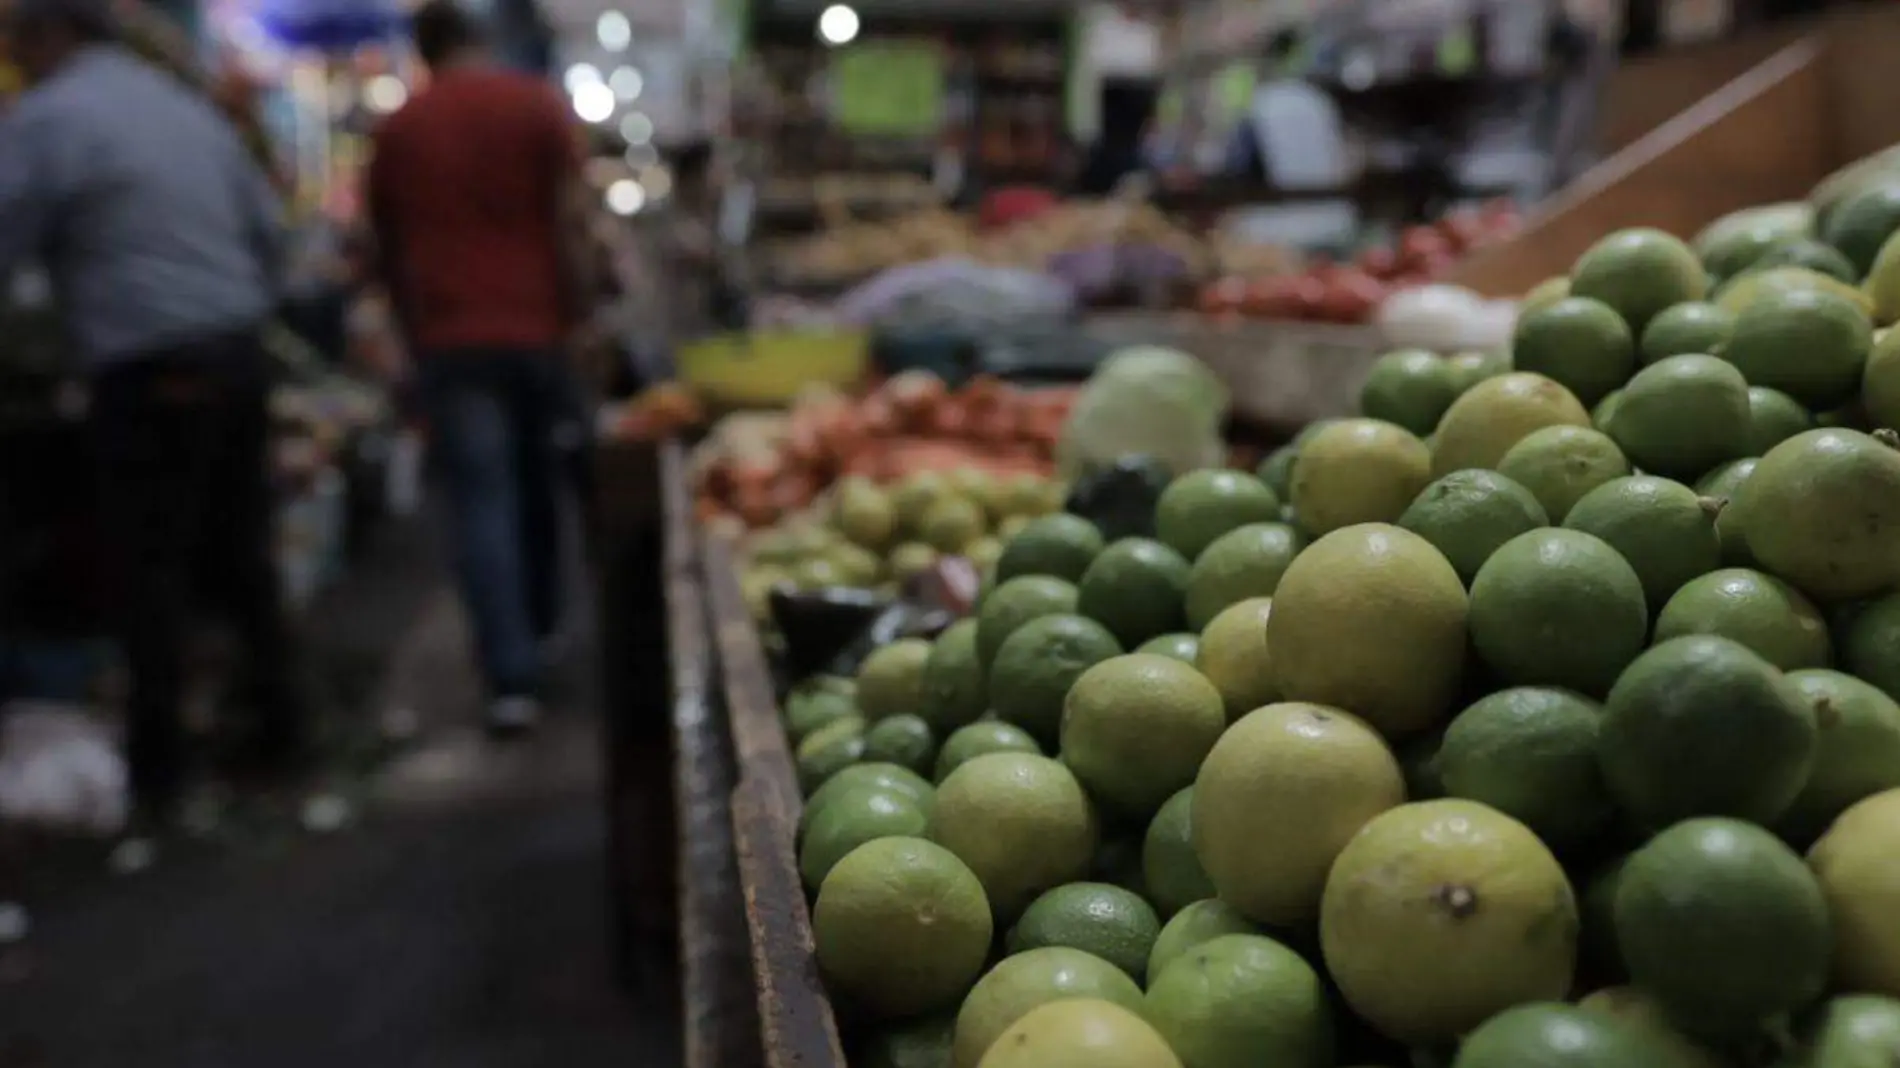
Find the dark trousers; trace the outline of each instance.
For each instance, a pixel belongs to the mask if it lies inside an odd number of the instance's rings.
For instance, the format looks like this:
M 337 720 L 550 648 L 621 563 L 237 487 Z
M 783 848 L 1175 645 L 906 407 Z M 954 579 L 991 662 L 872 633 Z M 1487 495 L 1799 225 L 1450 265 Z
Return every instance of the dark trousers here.
M 159 814 L 176 802 L 187 762 L 181 708 L 185 682 L 185 645 L 195 608 L 212 608 L 233 622 L 247 654 L 239 698 L 252 716 L 259 756 L 290 757 L 301 740 L 303 715 L 273 557 L 273 499 L 268 470 L 268 385 L 265 358 L 254 334 L 245 333 L 166 348 L 108 368 L 94 379 L 91 416 L 99 471 L 100 514 L 107 559 L 109 604 L 130 673 L 127 755 L 135 801 Z
M 541 681 L 540 641 L 555 632 L 561 618 L 560 541 L 561 489 L 569 473 L 556 433 L 574 417 L 572 382 L 558 354 L 544 350 L 465 349 L 429 352 L 419 361 L 420 395 L 429 423 L 432 461 L 447 490 L 451 541 L 464 600 L 473 624 L 479 660 L 492 695 L 533 695 Z

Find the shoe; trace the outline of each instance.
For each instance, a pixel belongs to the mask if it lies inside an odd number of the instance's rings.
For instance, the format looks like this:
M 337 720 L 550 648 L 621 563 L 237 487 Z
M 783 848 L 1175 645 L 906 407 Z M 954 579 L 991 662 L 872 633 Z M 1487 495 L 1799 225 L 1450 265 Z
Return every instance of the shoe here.
M 494 736 L 509 736 L 524 733 L 537 725 L 542 715 L 541 704 L 535 697 L 521 695 L 495 698 L 487 707 L 485 720 L 488 731 Z

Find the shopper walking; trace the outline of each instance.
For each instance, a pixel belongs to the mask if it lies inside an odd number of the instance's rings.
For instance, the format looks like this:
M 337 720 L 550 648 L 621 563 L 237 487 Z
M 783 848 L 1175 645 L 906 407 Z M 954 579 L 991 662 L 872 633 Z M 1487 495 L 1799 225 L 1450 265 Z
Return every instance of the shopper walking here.
M 446 0 L 431 0 L 413 15 L 414 42 L 431 82 L 376 130 L 366 192 L 383 280 L 414 359 L 435 455 L 448 489 L 457 564 L 490 694 L 488 725 L 499 733 L 528 727 L 538 718 L 543 647 L 559 625 L 559 454 L 555 430 L 572 409 L 566 343 L 592 303 L 588 211 L 580 177 L 581 143 L 564 101 L 541 81 L 502 69 L 490 59 L 481 25 Z
M 101 525 L 117 632 L 131 674 L 126 747 L 139 812 L 160 824 L 170 821 L 185 784 L 187 755 L 180 712 L 188 618 L 201 599 L 231 615 L 248 650 L 248 693 L 255 757 L 281 770 L 302 754 L 303 709 L 272 557 L 272 498 L 267 469 L 267 376 L 259 329 L 274 306 L 281 226 L 275 194 L 227 120 L 206 101 L 121 47 L 108 0 L 15 0 L 9 17 L 15 57 L 31 86 L 0 121 L 0 280 L 31 258 L 45 264 L 90 381 Z

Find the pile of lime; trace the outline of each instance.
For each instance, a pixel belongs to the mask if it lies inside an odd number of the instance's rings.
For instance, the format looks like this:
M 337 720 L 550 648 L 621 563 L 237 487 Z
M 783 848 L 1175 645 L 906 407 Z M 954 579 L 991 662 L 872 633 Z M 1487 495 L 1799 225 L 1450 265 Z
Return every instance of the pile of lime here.
M 1379 362 L 1359 415 L 1325 421 L 1248 472 L 1186 472 L 1164 493 L 1155 537 L 1105 542 L 1080 516 L 1043 514 L 1007 538 L 975 614 L 939 635 L 880 648 L 854 680 L 809 680 L 785 707 L 808 797 L 798 848 L 814 900 L 817 963 L 853 1036 L 854 1064 L 949 1068 L 1222 1068 L 1444 1065 L 1454 1068 L 1843 1068 L 1900 1064 L 1900 436 L 1900 336 L 1875 329 L 1900 310 L 1899 187 L 1884 212 L 1849 200 L 1822 231 L 1700 248 L 1646 228 L 1609 235 L 1522 317 L 1509 358 L 1405 352 Z

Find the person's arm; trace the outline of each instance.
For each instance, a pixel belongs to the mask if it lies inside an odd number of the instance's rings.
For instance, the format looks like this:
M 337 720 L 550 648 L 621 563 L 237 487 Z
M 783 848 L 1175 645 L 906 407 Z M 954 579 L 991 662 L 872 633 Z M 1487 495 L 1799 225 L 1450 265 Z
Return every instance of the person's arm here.
M 41 252 L 51 227 L 55 198 L 43 171 L 45 156 L 43 145 L 52 127 L 34 114 L 24 101 L 8 113 L 0 116 L 0 283 L 5 283 L 26 260 Z

